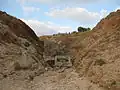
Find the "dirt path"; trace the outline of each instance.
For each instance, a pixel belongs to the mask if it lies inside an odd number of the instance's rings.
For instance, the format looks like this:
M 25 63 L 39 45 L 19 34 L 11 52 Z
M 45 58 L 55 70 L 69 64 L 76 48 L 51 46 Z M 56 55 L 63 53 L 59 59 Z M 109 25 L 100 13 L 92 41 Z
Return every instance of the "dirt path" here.
M 97 85 L 94 85 L 92 84 L 87 80 L 83 78 L 80 78 L 78 74 L 72 69 L 67 69 L 63 72 L 55 71 L 49 71 L 45 73 L 40 76 L 35 77 L 33 81 L 27 82 L 29 81 L 15 80 L 15 81 L 13 80 L 5 79 L 1 81 L 0 82 L 0 90 L 104 90 L 97 87 Z

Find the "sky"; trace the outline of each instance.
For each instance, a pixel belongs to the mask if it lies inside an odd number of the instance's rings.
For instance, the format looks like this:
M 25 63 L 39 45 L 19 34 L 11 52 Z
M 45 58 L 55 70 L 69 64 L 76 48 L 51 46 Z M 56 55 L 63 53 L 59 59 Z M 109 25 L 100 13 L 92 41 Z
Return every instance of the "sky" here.
M 43 35 L 49 35 L 59 33 L 64 33 L 68 32 L 77 31 L 78 26 L 87 27 L 93 28 L 102 18 L 106 17 L 109 13 L 118 10 L 116 9 L 120 9 L 120 0 L 0 0 L 0 10 L 7 12 L 7 13 L 16 17 L 20 19 L 32 28 L 38 36 Z

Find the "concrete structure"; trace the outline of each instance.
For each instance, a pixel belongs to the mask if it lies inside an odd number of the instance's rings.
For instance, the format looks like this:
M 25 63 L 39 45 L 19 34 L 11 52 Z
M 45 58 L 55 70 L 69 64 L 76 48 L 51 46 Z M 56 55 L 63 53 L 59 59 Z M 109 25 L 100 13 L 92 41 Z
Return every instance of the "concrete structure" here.
M 62 67 L 71 67 L 72 65 L 70 56 L 55 56 L 55 66 Z

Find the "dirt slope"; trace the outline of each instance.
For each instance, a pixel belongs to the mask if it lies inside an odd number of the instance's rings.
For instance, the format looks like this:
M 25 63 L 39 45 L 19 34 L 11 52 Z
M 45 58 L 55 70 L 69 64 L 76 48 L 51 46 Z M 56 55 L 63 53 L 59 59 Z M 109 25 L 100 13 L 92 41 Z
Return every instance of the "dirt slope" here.
M 119 56 L 120 48 L 120 10 L 118 10 L 118 11 L 110 13 L 107 17 L 101 20 L 92 31 L 85 32 L 81 33 L 75 33 L 63 35 L 49 36 L 43 36 L 42 39 L 46 39 L 51 41 L 59 43 L 67 50 L 67 54 L 69 54 L 74 57 L 72 61 L 73 61 L 73 65 L 80 76 L 84 76 L 88 78 L 91 82 L 98 84 L 99 84 L 99 86 L 103 87 L 107 90 L 120 90 L 120 54 Z
M 26 82 L 18 80 L 14 80 L 14 81 L 9 78 L 5 79 L 4 79 L 2 83 L 7 83 L 2 86 L 4 88 L 0 90 L 104 90 L 103 88 L 99 88 L 98 85 L 93 84 L 84 78 L 80 78 L 79 75 L 74 71 L 76 70 L 71 69 L 67 69 L 63 72 L 53 71 L 44 72 L 46 73 L 40 75 L 40 76 L 35 77 L 33 81 L 26 81 Z
M 38 39 L 38 38 L 31 28 L 29 27 L 24 23 L 20 20 L 12 16 L 11 16 L 4 12 L 0 11 L 0 80 L 4 80 L 2 79 L 13 76 L 13 78 L 18 78 L 29 79 L 30 77 L 34 77 L 35 75 L 39 75 L 40 72 L 44 65 L 43 56 L 44 47 L 44 43 Z
M 46 41 L 44 46 L 44 43 L 38 39 L 34 32 L 24 23 L 22 21 L 3 12 L 0 12 L 0 90 L 104 90 L 116 90 L 120 90 L 120 53 L 119 55 L 120 49 L 120 10 L 118 10 L 118 11 L 110 13 L 106 18 L 102 19 L 92 31 L 72 34 L 60 36 L 55 36 L 41 37 L 42 40 Z M 74 68 L 75 68 L 78 73 L 78 74 L 72 69 L 71 68 L 67 69 L 66 70 L 61 72 L 57 71 L 48 71 L 44 73 L 44 66 L 45 64 L 43 58 L 43 54 L 44 48 L 45 46 L 45 50 L 44 55 L 53 56 L 57 55 L 62 54 L 62 55 L 67 54 L 75 58 L 72 58 Z M 87 78 L 88 80 L 85 79 Z M 91 84 L 94 83 L 96 84 Z
M 89 34 L 89 36 L 85 37 L 86 38 L 79 43 L 79 44 L 81 48 L 77 48 L 79 49 L 77 53 L 74 65 L 81 76 L 85 76 L 89 78 L 93 83 L 97 83 L 101 86 L 107 88 L 105 89 L 114 90 L 120 90 L 120 52 L 119 54 L 120 50 L 120 10 L 118 10 L 118 11 L 110 13 L 106 18 L 101 20 L 93 30 Z

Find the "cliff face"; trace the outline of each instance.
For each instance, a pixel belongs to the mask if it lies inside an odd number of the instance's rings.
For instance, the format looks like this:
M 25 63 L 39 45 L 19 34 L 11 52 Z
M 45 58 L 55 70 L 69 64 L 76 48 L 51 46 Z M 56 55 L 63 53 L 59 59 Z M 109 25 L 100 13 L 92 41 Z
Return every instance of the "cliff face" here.
M 110 90 L 119 90 L 120 88 L 120 53 L 119 54 L 120 50 L 120 10 L 118 10 L 118 11 L 110 13 L 107 17 L 101 20 L 97 25 L 89 34 L 89 36 L 85 37 L 79 44 L 81 48 L 79 48 L 78 52 L 75 53 L 77 54 L 75 60 L 74 65 L 81 76 L 86 76 L 94 83 L 98 83 L 99 85 L 104 87 Z
M 22 78 L 30 78 L 31 76 L 33 77 L 40 74 L 44 67 L 43 55 L 44 47 L 44 42 L 39 40 L 39 39 L 30 27 L 25 24 L 25 23 L 18 19 L 5 13 L 5 12 L 0 11 L 0 79 L 2 79 L 11 75 L 13 75 L 13 76 L 18 74 L 18 76 L 22 76 Z
M 107 17 L 101 20 L 92 31 L 85 32 L 72 34 L 60 35 L 44 37 L 42 37 L 43 39 L 46 38 L 51 41 L 52 41 L 56 42 L 60 44 L 65 47 L 64 48 L 63 51 L 66 50 L 68 55 L 73 56 L 72 61 L 73 65 L 80 76 L 84 76 L 88 78 L 91 82 L 98 84 L 100 86 L 105 88 L 105 90 L 120 90 L 120 50 L 120 10 L 118 10 L 118 11 L 110 13 Z

